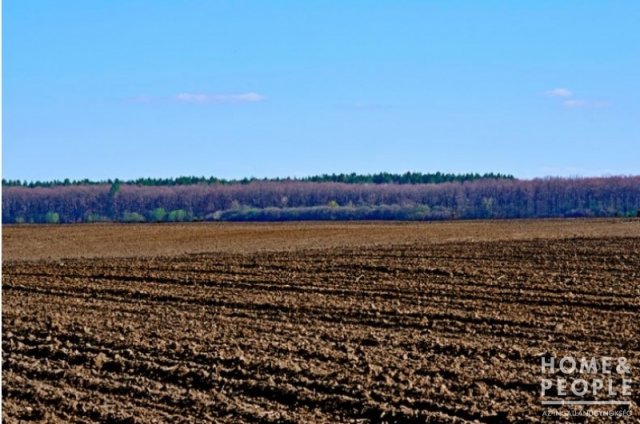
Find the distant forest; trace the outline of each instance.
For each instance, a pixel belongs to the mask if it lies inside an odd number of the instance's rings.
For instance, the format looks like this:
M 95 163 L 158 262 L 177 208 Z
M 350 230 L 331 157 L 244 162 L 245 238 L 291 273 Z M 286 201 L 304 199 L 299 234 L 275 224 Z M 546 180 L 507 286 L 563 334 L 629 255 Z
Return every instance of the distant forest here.
M 354 220 L 423 220 L 552 217 L 604 217 L 623 216 L 634 217 L 640 215 L 640 176 L 591 178 L 553 178 L 522 180 L 498 174 L 467 174 L 453 178 L 451 174 L 382 174 L 371 175 L 327 175 L 302 179 L 232 181 L 201 179 L 185 180 L 181 178 L 168 180 L 146 179 L 133 181 L 79 182 L 22 183 L 3 181 L 2 219 L 4 223 L 138 222 L 222 221 Z M 434 176 L 441 178 L 440 183 L 423 183 Z
M 400 174 L 383 172 L 374 174 L 328 174 L 299 178 L 264 178 L 224 179 L 213 177 L 204 177 L 186 176 L 175 178 L 141 178 L 133 180 L 108 180 L 96 181 L 87 179 L 79 180 L 26 181 L 16 180 L 2 180 L 3 187 L 11 187 L 18 186 L 34 188 L 39 187 L 51 187 L 77 185 L 101 185 L 118 183 L 128 185 L 155 186 L 167 186 L 205 184 L 212 185 L 248 184 L 254 182 L 288 182 L 292 181 L 309 182 L 332 182 L 352 184 L 436 184 L 448 182 L 462 182 L 486 179 L 514 179 L 513 175 L 494 173 L 474 173 L 458 174 L 437 172 L 433 173 L 408 172 Z

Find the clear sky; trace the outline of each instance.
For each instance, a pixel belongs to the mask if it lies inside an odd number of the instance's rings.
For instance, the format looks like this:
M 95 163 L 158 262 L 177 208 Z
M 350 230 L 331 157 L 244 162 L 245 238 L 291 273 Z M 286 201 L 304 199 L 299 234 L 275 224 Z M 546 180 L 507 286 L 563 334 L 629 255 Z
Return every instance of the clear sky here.
M 3 177 L 12 179 L 123 178 L 199 175 L 225 177 L 301 176 L 322 173 L 391 171 L 504 172 L 525 178 L 552 175 L 640 174 L 640 0 L 425 1 L 278 1 L 4 0 L 3 5 Z

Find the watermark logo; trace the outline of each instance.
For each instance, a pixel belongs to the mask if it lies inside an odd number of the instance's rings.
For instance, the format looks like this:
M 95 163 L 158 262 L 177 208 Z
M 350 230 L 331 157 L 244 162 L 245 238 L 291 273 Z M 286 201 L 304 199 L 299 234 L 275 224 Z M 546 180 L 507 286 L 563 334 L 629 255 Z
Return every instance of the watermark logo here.
M 630 415 L 632 388 L 632 368 L 626 357 L 583 357 L 579 358 L 568 356 L 558 358 L 550 356 L 541 356 L 541 393 L 542 405 L 546 407 L 575 406 L 616 406 L 616 413 L 625 412 L 625 415 Z

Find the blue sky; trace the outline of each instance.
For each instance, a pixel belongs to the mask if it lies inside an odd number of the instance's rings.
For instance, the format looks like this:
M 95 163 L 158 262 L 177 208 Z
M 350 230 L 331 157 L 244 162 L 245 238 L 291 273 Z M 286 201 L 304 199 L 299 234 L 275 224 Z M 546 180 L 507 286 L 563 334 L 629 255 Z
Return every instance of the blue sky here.
M 552 175 L 640 174 L 640 1 L 614 1 L 291 1 L 60 1 L 4 0 L 3 7 L 3 177 L 12 179 L 123 178 L 198 175 L 226 177 L 301 176 L 323 173 L 392 171 L 505 172 L 524 178 Z

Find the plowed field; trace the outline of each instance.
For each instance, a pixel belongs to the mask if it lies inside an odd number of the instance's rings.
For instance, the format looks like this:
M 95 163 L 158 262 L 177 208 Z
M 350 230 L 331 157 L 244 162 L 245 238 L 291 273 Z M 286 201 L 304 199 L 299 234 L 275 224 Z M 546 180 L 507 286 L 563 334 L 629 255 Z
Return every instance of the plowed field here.
M 544 418 L 540 394 L 541 356 L 627 357 L 632 366 L 634 383 L 629 416 L 621 422 L 639 422 L 640 394 L 640 220 L 592 221 L 531 221 L 416 224 L 349 224 L 235 225 L 5 227 L 2 293 L 3 421 L 148 423 L 155 422 L 253 422 L 497 423 L 551 421 L 584 422 L 584 418 Z M 611 418 L 588 418 L 587 422 L 610 422 Z M 193 240 L 179 238 L 181 227 Z

